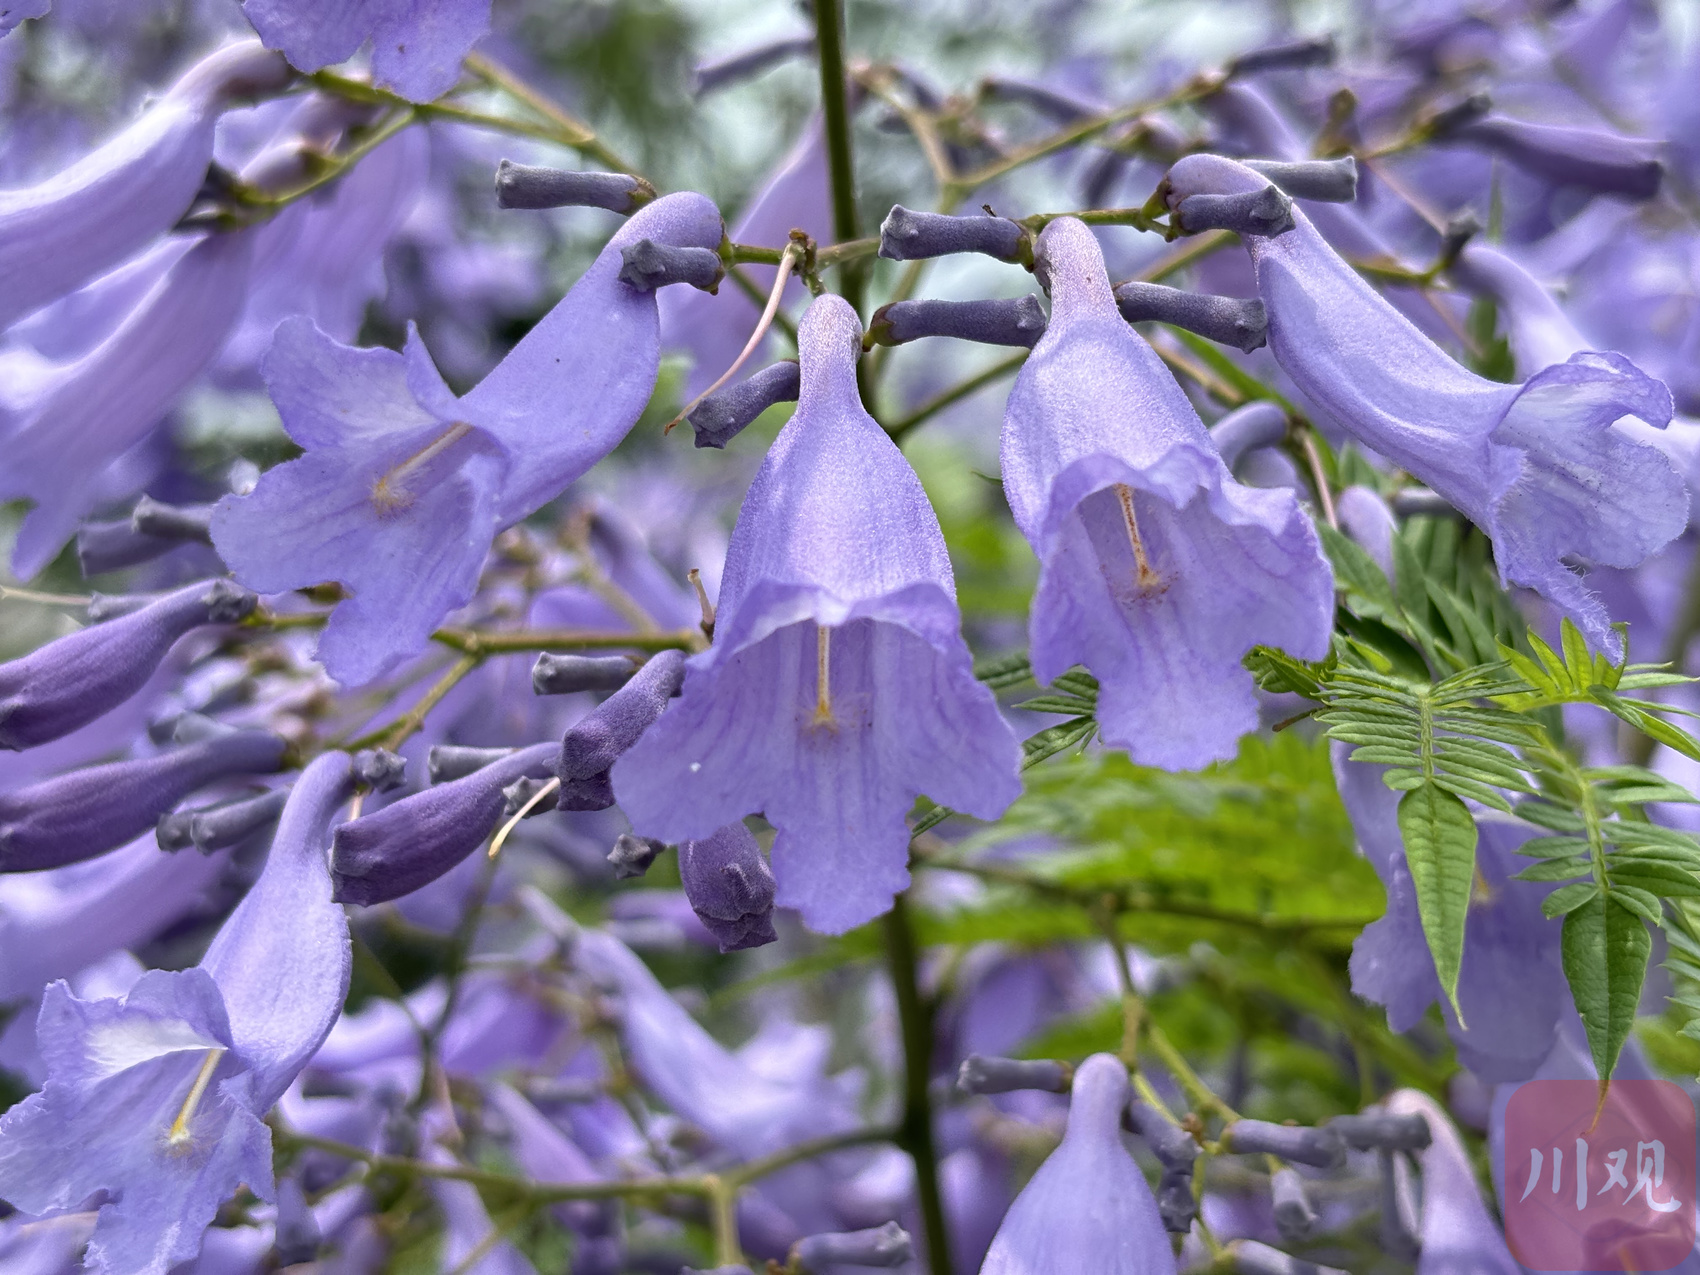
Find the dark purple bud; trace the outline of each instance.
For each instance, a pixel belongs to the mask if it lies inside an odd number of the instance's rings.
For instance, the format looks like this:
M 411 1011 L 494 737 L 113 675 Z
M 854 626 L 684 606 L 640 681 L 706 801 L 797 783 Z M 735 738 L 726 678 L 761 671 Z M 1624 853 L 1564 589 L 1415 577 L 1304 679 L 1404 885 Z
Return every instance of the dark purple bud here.
M 889 304 L 876 311 L 869 325 L 869 337 L 874 344 L 899 345 L 928 336 L 945 336 L 987 344 L 1031 348 L 1044 333 L 1048 317 L 1037 295 L 1031 294 L 1020 298 L 954 302 L 937 300 L 906 301 Z
M 1571 185 L 1641 201 L 1653 199 L 1661 187 L 1664 169 L 1658 153 L 1661 144 L 1655 140 L 1623 136 L 1612 132 L 1531 123 L 1499 115 L 1490 115 L 1451 129 L 1446 139 L 1465 142 L 1496 153 L 1522 169 L 1557 184 Z
M 201 582 L 149 602 L 120 617 L 60 638 L 17 660 L 0 665 L 0 747 L 19 751 L 52 741 L 92 721 L 141 690 L 177 639 L 200 625 L 235 622 L 252 611 L 256 596 L 227 579 Z
M 1129 322 L 1156 320 L 1184 329 L 1213 341 L 1249 352 L 1266 345 L 1268 321 L 1264 303 L 1259 299 L 1234 298 L 1191 292 L 1158 284 L 1134 281 L 1118 285 L 1114 293 L 1121 315 Z
M 1345 1161 L 1345 1147 L 1338 1134 L 1327 1128 L 1281 1125 L 1255 1120 L 1241 1120 L 1228 1127 L 1223 1134 L 1224 1148 L 1235 1154 L 1270 1154 L 1287 1161 L 1328 1169 L 1340 1167 Z
M 527 818 L 557 808 L 558 786 L 553 779 L 522 777 L 503 789 L 504 805 L 502 816 L 503 820 L 511 819 L 524 809 Z
M 728 441 L 776 403 L 797 401 L 800 388 L 800 369 L 797 360 L 788 360 L 771 365 L 743 381 L 708 396 L 687 417 L 695 433 L 695 445 L 699 448 L 723 448 Z
M 1427 1149 L 1433 1137 L 1426 1119 L 1419 1112 L 1400 1115 L 1379 1112 L 1369 1112 L 1364 1114 L 1339 1116 L 1328 1120 L 1326 1127 L 1336 1132 L 1348 1148 L 1355 1150 L 1370 1150 L 1415 1151 Z
M 169 729 L 166 721 L 150 723 L 149 733 L 154 742 L 186 745 L 219 738 L 234 733 L 237 728 L 197 712 L 184 712 L 168 719 Z
M 438 878 L 474 852 L 501 822 L 506 803 L 504 789 L 522 777 L 547 778 L 559 746 L 547 742 L 519 750 L 464 777 L 423 790 L 335 829 L 331 865 L 337 901 L 370 905 L 403 896 Z
M 879 257 L 894 260 L 919 260 L 960 253 L 981 253 L 1009 262 L 1022 261 L 1029 238 L 1024 228 L 1009 219 L 993 216 L 956 216 L 914 211 L 896 204 L 881 225 Z
M 716 293 L 724 274 L 724 266 L 718 253 L 710 249 L 697 247 L 677 247 L 648 239 L 641 239 L 620 249 L 623 263 L 618 278 L 639 291 L 651 291 L 667 285 L 684 283 L 705 292 Z
M 1022 1090 L 1037 1090 L 1056 1093 L 1068 1093 L 1072 1082 L 1073 1067 L 1065 1062 L 1053 1060 L 1021 1060 L 999 1057 L 991 1057 L 975 1054 L 965 1059 L 960 1066 L 956 1083 L 961 1092 L 973 1094 L 991 1094 Z
M 1086 171 L 1081 187 L 1083 205 L 1090 208 L 1104 207 L 1108 204 L 1112 194 L 1132 164 L 1131 157 L 1118 151 L 1103 151 L 1097 155 Z M 1164 153 L 1163 158 L 1169 162 L 1180 156 Z
M 512 755 L 515 750 L 508 748 L 483 748 L 448 745 L 439 745 L 431 747 L 427 756 L 427 774 L 429 783 L 435 785 L 460 779 Z
M 1025 105 L 1047 116 L 1059 124 L 1066 125 L 1101 114 L 1103 108 L 1098 104 L 1044 84 L 1020 77 L 988 76 L 981 81 L 983 95 L 991 99 Z
M 306 1199 L 298 1171 L 279 1178 L 276 1185 L 277 1202 L 272 1260 L 276 1269 L 315 1261 L 323 1238 L 315 1216 Z
M 771 920 L 775 893 L 775 880 L 753 834 L 740 822 L 726 825 L 704 840 L 682 842 L 679 847 L 679 864 L 682 883 L 693 910 L 718 942 L 723 953 L 760 946 L 778 939 Z
M 1406 1226 L 1399 1207 L 1398 1192 L 1394 1166 L 1394 1151 L 1380 1148 L 1377 1152 L 1379 1179 L 1380 1213 L 1378 1238 L 1384 1252 L 1399 1262 L 1413 1263 L 1420 1254 L 1421 1245 Z
M 1159 1215 L 1166 1231 L 1183 1235 L 1189 1233 L 1197 1213 L 1197 1205 L 1193 1192 L 1193 1177 L 1190 1170 L 1164 1169 L 1155 1192 Z
M 1428 488 L 1410 487 L 1396 491 L 1389 501 L 1394 513 L 1400 517 L 1428 516 L 1437 517 L 1457 517 L 1458 513 L 1455 507 L 1442 496 Z
M 1245 166 L 1263 175 L 1292 197 L 1322 202 L 1350 203 L 1354 201 L 1357 193 L 1358 175 L 1355 158 L 1349 155 L 1333 160 L 1314 160 L 1291 162 L 1267 160 L 1242 160 Z
M 1189 1173 L 1201 1149 L 1194 1137 L 1174 1121 L 1144 1101 L 1136 1098 L 1127 1105 L 1127 1121 L 1132 1130 L 1142 1138 L 1155 1156 L 1166 1169 Z
M 1269 46 L 1247 52 L 1230 60 L 1224 69 L 1227 76 L 1232 78 L 1266 71 L 1292 69 L 1331 64 L 1336 56 L 1336 46 L 1332 34 L 1319 37 Z
M 1228 469 L 1232 471 L 1246 452 L 1279 445 L 1285 440 L 1288 428 L 1287 412 L 1271 400 L 1259 399 L 1248 403 L 1226 415 L 1210 428 L 1210 438 Z
M 608 770 L 660 715 L 670 698 L 677 694 L 683 682 L 685 655 L 679 650 L 668 650 L 653 655 L 623 687 L 567 731 L 560 748 L 555 772 L 562 780 L 558 807 L 568 811 L 605 809 L 615 804 Z
M 1291 1167 L 1283 1167 L 1274 1174 L 1272 1181 L 1273 1213 L 1278 1233 L 1283 1240 L 1290 1242 L 1300 1240 L 1307 1236 L 1315 1223 L 1316 1215 L 1308 1199 L 1303 1179 Z
M 1228 1250 L 1234 1270 L 1241 1275 L 1347 1275 L 1342 1270 L 1318 1265 L 1293 1256 L 1267 1245 L 1251 1240 L 1240 1240 L 1229 1245 Z
M 1175 211 L 1174 219 L 1184 233 L 1192 234 L 1215 229 L 1229 230 L 1242 235 L 1274 238 L 1294 228 L 1291 201 L 1277 186 L 1271 184 L 1259 190 L 1230 194 L 1196 194 L 1183 199 Z
M 582 172 L 516 164 L 504 158 L 499 162 L 495 180 L 498 206 L 505 209 L 542 209 L 566 206 L 600 207 L 621 214 L 629 214 L 653 200 L 656 193 L 648 183 L 634 176 L 618 173 Z
M 120 521 L 84 523 L 77 532 L 76 547 L 80 570 L 85 577 L 116 571 L 158 558 L 178 546 L 180 541 L 142 535 L 135 532 L 128 518 Z
M 616 690 L 630 679 L 638 667 L 624 656 L 600 657 L 543 653 L 538 656 L 532 671 L 532 686 L 536 695 L 553 695 L 595 690 Z
M 282 812 L 290 790 L 284 787 L 254 797 L 205 808 L 177 811 L 162 816 L 156 824 L 156 839 L 161 850 L 176 851 L 193 845 L 203 853 L 209 853 L 237 844 L 255 832 L 276 821 Z
M 31 871 L 93 858 L 118 847 L 154 826 L 159 818 L 186 795 L 219 779 L 279 771 L 288 748 L 284 740 L 268 731 L 240 731 L 154 757 L 112 763 L 67 773 L 0 795 L 0 872 Z
M 361 750 L 354 755 L 352 768 L 354 777 L 361 784 L 374 791 L 385 792 L 400 786 L 405 782 L 406 762 L 400 755 L 383 748 Z
M 1475 92 L 1441 109 L 1427 120 L 1427 125 L 1431 133 L 1438 137 L 1448 136 L 1457 129 L 1488 114 L 1492 107 L 1492 98 L 1487 92 Z
M 693 92 L 699 97 L 723 86 L 752 78 L 788 59 L 812 53 L 816 45 L 813 34 L 778 39 L 719 59 L 698 63 L 693 73 Z
M 913 1259 L 913 1247 L 910 1235 L 894 1221 L 880 1227 L 851 1232 L 818 1234 L 803 1238 L 792 1247 L 791 1255 L 802 1272 L 823 1272 L 836 1264 L 880 1268 L 892 1268 L 906 1264 Z
M 617 879 L 630 879 L 644 876 L 654 861 L 666 848 L 666 844 L 658 840 L 638 837 L 631 834 L 620 834 L 606 859 L 612 865 Z
M 140 535 L 181 542 L 196 542 L 211 546 L 210 522 L 213 505 L 174 506 L 163 503 L 145 495 L 137 501 L 131 516 L 131 528 Z

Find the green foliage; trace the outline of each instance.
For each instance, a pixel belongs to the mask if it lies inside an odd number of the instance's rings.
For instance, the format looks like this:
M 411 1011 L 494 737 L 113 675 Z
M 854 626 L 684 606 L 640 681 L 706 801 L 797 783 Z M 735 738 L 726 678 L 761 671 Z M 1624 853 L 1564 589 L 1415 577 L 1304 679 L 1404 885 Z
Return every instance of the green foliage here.
M 1627 907 L 1615 896 L 1597 894 L 1565 916 L 1562 943 L 1563 966 L 1578 1010 L 1585 1026 L 1598 1076 L 1608 1079 L 1633 1024 L 1651 948 L 1651 939 L 1640 912 Z
M 1477 832 L 1473 818 L 1461 800 L 1434 780 L 1426 780 L 1407 792 L 1398 805 L 1398 823 L 1417 899 L 1421 921 L 1443 990 L 1461 1023 L 1464 1019 L 1457 1000 L 1457 985 L 1463 957 L 1465 926 L 1474 885 Z

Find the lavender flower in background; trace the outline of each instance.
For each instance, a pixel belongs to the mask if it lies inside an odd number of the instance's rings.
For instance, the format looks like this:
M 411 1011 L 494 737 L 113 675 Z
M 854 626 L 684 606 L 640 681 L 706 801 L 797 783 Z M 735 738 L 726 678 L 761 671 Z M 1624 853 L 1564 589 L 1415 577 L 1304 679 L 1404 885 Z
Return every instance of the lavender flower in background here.
M 1435 1100 L 1416 1090 L 1401 1089 L 1389 1096 L 1385 1107 L 1391 1115 L 1421 1115 L 1431 1132 L 1432 1143 L 1418 1155 L 1422 1176 L 1420 1224 L 1421 1254 L 1416 1265 L 1419 1275 L 1467 1270 L 1485 1275 L 1514 1275 L 1524 1269 L 1513 1260 L 1504 1238 L 1481 1196 L 1474 1163 L 1454 1124 Z
M 1100 681 L 1099 718 L 1104 738 L 1143 763 L 1184 770 L 1230 756 L 1257 718 L 1251 677 L 1239 664 L 1246 650 L 1260 641 L 1311 659 L 1325 654 L 1332 610 L 1331 576 L 1313 530 L 1290 493 L 1243 488 L 1230 477 L 1195 412 L 1148 345 L 1120 318 L 1096 241 L 1083 224 L 1067 217 L 1052 222 L 1040 237 L 1039 252 L 1053 300 L 1051 322 L 1010 392 L 1002 443 L 1004 485 L 1015 520 L 1041 559 L 1041 574 L 1030 620 L 1034 672 L 1048 682 L 1084 663 Z
M 860 404 L 854 379 L 861 325 L 843 300 L 826 295 L 813 303 L 799 331 L 802 383 L 799 409 L 780 435 L 746 497 L 728 555 L 712 649 L 691 660 L 681 700 L 613 768 L 614 791 L 638 834 L 673 841 L 701 839 L 755 811 L 779 829 L 772 853 L 779 905 L 797 908 L 811 928 L 837 934 L 882 913 L 908 881 L 906 813 L 918 792 L 982 818 L 995 817 L 1016 795 L 1017 744 L 988 691 L 975 682 L 960 633 L 953 579 L 938 524 L 914 473 Z
M 460 75 L 462 61 L 489 30 L 491 0 L 287 0 L 243 0 L 243 10 L 268 47 L 280 50 L 297 69 L 311 72 L 349 59 L 370 41 L 374 83 L 413 101 L 428 101 L 452 89 Z
M 8 0 L 7 4 L 0 8 L 0 38 L 9 33 L 25 20 L 44 17 L 51 7 L 52 0 Z

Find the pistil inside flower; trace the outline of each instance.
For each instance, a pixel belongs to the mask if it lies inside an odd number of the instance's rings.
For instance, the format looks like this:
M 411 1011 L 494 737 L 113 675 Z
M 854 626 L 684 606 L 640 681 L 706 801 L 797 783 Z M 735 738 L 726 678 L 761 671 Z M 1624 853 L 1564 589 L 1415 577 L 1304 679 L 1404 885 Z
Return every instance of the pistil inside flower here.
M 382 515 L 398 512 L 411 504 L 416 494 L 408 489 L 408 480 L 425 468 L 432 460 L 439 456 L 472 431 L 472 426 L 463 422 L 456 422 L 424 448 L 405 461 L 385 473 L 374 482 L 371 491 L 371 500 L 377 511 Z
M 1114 487 L 1120 506 L 1136 568 L 1136 587 L 1140 593 L 1147 593 L 1160 589 L 1164 583 L 1161 575 L 1152 568 L 1139 531 L 1134 505 L 1133 491 L 1127 484 L 1117 483 Z
M 836 724 L 831 704 L 830 687 L 830 667 L 831 633 L 830 627 L 823 625 L 817 627 L 817 686 L 816 703 L 810 723 L 811 727 L 833 728 Z
M 208 1049 L 183 1105 L 167 1131 L 167 1144 L 174 1148 L 181 1148 L 191 1140 L 190 1122 L 211 1082 L 219 1062 L 226 1050 L 220 1046 Z

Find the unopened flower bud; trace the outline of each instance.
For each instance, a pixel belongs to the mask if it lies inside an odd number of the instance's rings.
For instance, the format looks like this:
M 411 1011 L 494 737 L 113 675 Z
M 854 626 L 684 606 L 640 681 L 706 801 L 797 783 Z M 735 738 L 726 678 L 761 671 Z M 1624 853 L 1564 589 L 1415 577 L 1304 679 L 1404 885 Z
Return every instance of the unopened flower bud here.
M 504 805 L 502 816 L 504 820 L 513 818 L 525 809 L 527 817 L 556 809 L 558 786 L 552 784 L 551 780 L 529 777 L 521 777 L 503 789 Z
M 249 798 L 202 809 L 176 811 L 161 817 L 156 826 L 156 840 L 162 850 L 176 851 L 192 845 L 206 854 L 237 844 L 255 832 L 278 820 L 291 790 L 282 788 Z
M 1286 437 L 1288 422 L 1285 410 L 1271 400 L 1259 399 L 1248 403 L 1226 415 L 1209 429 L 1210 437 L 1225 465 L 1232 471 L 1246 452 L 1279 445 Z
M 813 34 L 782 38 L 715 60 L 698 63 L 693 72 L 693 93 L 699 97 L 718 88 L 751 78 L 790 58 L 812 53 L 816 44 Z
M 1144 1101 L 1136 1098 L 1129 1102 L 1126 1113 L 1127 1123 L 1146 1143 L 1154 1155 L 1166 1169 L 1189 1173 L 1201 1149 L 1193 1136 L 1163 1113 Z
M 197 542 L 211 546 L 210 522 L 213 505 L 172 506 L 144 495 L 135 504 L 130 521 L 132 529 L 139 534 L 167 540 Z
M 1230 60 L 1224 69 L 1229 78 L 1266 71 L 1292 69 L 1331 64 L 1336 56 L 1336 44 L 1331 34 L 1319 37 L 1273 45 L 1247 52 Z
M 910 1235 L 893 1220 L 880 1227 L 850 1232 L 812 1235 L 798 1241 L 792 1248 L 792 1255 L 802 1272 L 823 1272 L 836 1264 L 880 1268 L 890 1268 L 903 1265 L 913 1259 L 913 1247 Z
M 1072 1081 L 1073 1067 L 1065 1062 L 1053 1060 L 1021 1060 L 999 1057 L 991 1057 L 975 1054 L 964 1060 L 959 1068 L 956 1085 L 961 1092 L 973 1094 L 991 1094 L 1022 1090 L 1037 1090 L 1056 1093 L 1068 1093 Z
M 405 782 L 406 762 L 400 755 L 383 748 L 358 751 L 353 757 L 353 774 L 357 781 L 374 791 L 381 792 L 388 791 L 400 786 Z
M 1228 1252 L 1235 1270 L 1241 1275 L 1345 1275 L 1344 1271 L 1311 1263 L 1256 1241 L 1241 1240 L 1229 1245 Z
M 1230 194 L 1196 194 L 1183 199 L 1175 210 L 1174 219 L 1184 233 L 1191 234 L 1214 229 L 1229 230 L 1242 235 L 1274 238 L 1294 228 L 1291 201 L 1277 186 L 1271 184 L 1259 190 Z
M 536 695 L 553 695 L 595 690 L 616 690 L 630 680 L 637 667 L 632 661 L 622 656 L 592 656 L 543 653 L 538 656 L 532 670 L 532 688 Z
M 116 521 L 82 523 L 77 532 L 76 551 L 82 576 L 88 577 L 115 571 L 153 560 L 177 548 L 182 541 L 139 534 L 134 530 L 130 518 Z
M 1047 315 L 1037 295 L 1031 294 L 1020 298 L 955 302 L 935 300 L 902 301 L 890 304 L 875 312 L 868 328 L 874 344 L 899 345 L 928 336 L 945 336 L 987 344 L 1031 348 L 1045 332 Z
M 708 838 L 679 844 L 679 864 L 682 883 L 693 910 L 718 942 L 722 953 L 764 945 L 777 939 L 772 920 L 776 881 L 755 839 L 742 822 L 725 825 Z
M 1064 125 L 1077 122 L 1100 113 L 1102 109 L 1099 105 L 1042 83 L 1021 77 L 993 75 L 981 79 L 981 88 L 984 96 L 992 99 L 1023 104 L 1049 117 L 1057 123 Z
M 625 685 L 567 731 L 561 745 L 555 773 L 562 780 L 558 807 L 568 811 L 605 809 L 615 804 L 608 770 L 661 714 L 669 699 L 678 693 L 684 678 L 684 653 L 669 649 L 652 656 Z
M 448 745 L 437 745 L 430 749 L 427 756 L 427 774 L 429 783 L 435 785 L 461 779 L 512 754 L 515 750 L 508 748 L 483 748 Z
M 1356 199 L 1358 178 L 1356 159 L 1348 155 L 1334 160 L 1312 160 L 1292 162 L 1265 160 L 1245 160 L 1245 166 L 1263 175 L 1291 197 L 1322 202 L 1350 203 Z
M 1532 123 L 1499 115 L 1488 115 L 1451 128 L 1445 139 L 1466 142 L 1500 155 L 1518 167 L 1554 183 L 1574 186 L 1642 201 L 1653 199 L 1660 190 L 1665 169 L 1657 154 L 1661 144 L 1655 140 L 1623 136 L 1613 132 Z
M 1241 1120 L 1228 1127 L 1223 1136 L 1224 1147 L 1233 1154 L 1269 1154 L 1288 1161 L 1326 1169 L 1338 1168 L 1345 1162 L 1345 1147 L 1338 1134 L 1329 1129 L 1281 1125 L 1255 1120 Z
M 1249 352 L 1266 345 L 1268 321 L 1264 304 L 1261 300 L 1218 296 L 1191 292 L 1158 284 L 1135 281 L 1121 284 L 1114 292 L 1119 311 L 1128 322 L 1155 320 L 1176 326 L 1216 342 Z
M 655 198 L 655 190 L 640 178 L 620 173 L 582 172 L 517 164 L 504 158 L 498 164 L 495 180 L 498 207 L 506 209 L 542 209 L 569 206 L 600 207 L 619 214 L 629 214 Z
M 666 844 L 658 840 L 638 837 L 631 834 L 621 834 L 616 839 L 606 860 L 613 866 L 616 879 L 629 879 L 644 876 L 654 861 L 666 848 Z
M 1485 92 L 1475 92 L 1443 108 L 1428 118 L 1427 124 L 1430 131 L 1437 137 L 1447 137 L 1455 130 L 1484 116 L 1492 109 L 1492 97 Z
M 684 283 L 706 292 L 715 293 L 724 275 L 724 265 L 718 253 L 710 249 L 698 247 L 677 247 L 648 239 L 641 239 L 621 248 L 622 266 L 618 276 L 620 280 L 641 291 L 651 291 L 667 285 Z
M 1308 1199 L 1303 1179 L 1291 1167 L 1283 1167 L 1274 1174 L 1272 1181 L 1273 1214 L 1277 1230 L 1282 1239 L 1290 1242 L 1302 1239 L 1308 1235 L 1316 1220 L 1316 1215 Z
M 881 225 L 879 257 L 893 260 L 919 260 L 960 253 L 982 253 L 1009 262 L 1021 261 L 1028 233 L 1016 222 L 996 216 L 957 216 L 913 211 L 896 204 Z
M 1380 1214 L 1378 1239 L 1384 1252 L 1397 1261 L 1405 1263 L 1414 1262 L 1422 1249 L 1420 1243 L 1407 1227 L 1400 1210 L 1393 1151 L 1384 1148 L 1377 1151 L 1379 1182 Z
M 1190 1169 L 1183 1171 L 1171 1168 L 1163 1170 L 1155 1194 L 1159 1214 L 1165 1230 L 1174 1234 L 1189 1234 L 1198 1210 L 1193 1191 L 1193 1178 Z
M 0 747 L 21 750 L 49 742 L 96 719 L 140 691 L 176 641 L 197 626 L 238 621 L 255 607 L 256 596 L 230 581 L 217 580 L 198 583 L 151 601 L 106 623 L 98 623 L 50 643 L 23 657 L 0 666 Z
M 241 731 L 150 758 L 117 762 L 70 772 L 0 795 L 0 872 L 37 870 L 85 860 L 113 850 L 155 825 L 162 814 L 191 792 L 222 778 L 276 772 L 282 765 L 287 747 L 284 740 L 268 731 Z
M 723 448 L 728 441 L 776 403 L 796 401 L 800 390 L 800 367 L 796 360 L 776 363 L 735 384 L 704 398 L 687 418 L 693 429 L 696 447 Z

